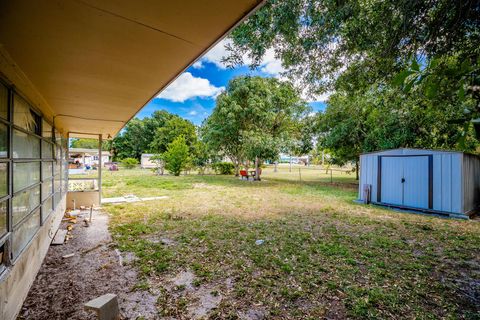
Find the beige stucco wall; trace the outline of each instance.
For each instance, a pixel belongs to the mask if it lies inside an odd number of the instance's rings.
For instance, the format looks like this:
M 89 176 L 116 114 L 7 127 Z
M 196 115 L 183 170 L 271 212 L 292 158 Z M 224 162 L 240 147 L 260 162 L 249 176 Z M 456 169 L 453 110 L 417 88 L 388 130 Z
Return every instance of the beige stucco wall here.
M 75 200 L 75 205 L 77 210 L 80 206 L 90 207 L 93 203 L 94 206 L 99 206 L 99 192 L 97 191 L 80 191 L 78 192 L 68 192 L 67 195 L 67 208 L 69 209 L 73 209 L 73 200 Z
M 141 168 L 156 168 L 157 166 L 158 165 L 154 162 L 150 160 L 152 156 L 142 155 L 141 160 Z
M 5 320 L 11 320 L 16 319 L 25 299 L 49 248 L 51 240 L 59 226 L 65 211 L 66 201 L 66 196 L 63 196 L 55 212 L 50 215 L 38 232 L 31 241 L 26 250 L 22 253 L 13 266 L 4 272 L 0 278 L 0 319 Z

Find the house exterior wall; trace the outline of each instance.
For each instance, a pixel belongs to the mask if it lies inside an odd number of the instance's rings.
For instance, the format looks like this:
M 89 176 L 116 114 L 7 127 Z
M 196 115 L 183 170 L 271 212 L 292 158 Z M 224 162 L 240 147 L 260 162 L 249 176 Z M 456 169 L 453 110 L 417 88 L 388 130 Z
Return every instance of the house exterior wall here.
M 67 208 L 69 209 L 73 209 L 73 201 L 75 201 L 75 208 L 79 208 L 81 206 L 89 207 L 93 205 L 94 206 L 98 206 L 100 205 L 99 200 L 99 193 L 98 189 L 93 191 L 88 191 L 68 192 L 67 197 Z
M 43 116 L 42 111 L 37 109 L 13 87 L 5 84 L 0 77 L 0 319 L 14 319 L 19 311 L 47 251 L 65 210 L 66 194 L 68 186 L 67 139 L 50 123 Z
M 98 165 L 99 161 L 98 160 L 98 156 L 85 156 L 85 163 L 83 163 L 83 159 L 81 158 L 78 159 L 80 163 L 84 164 L 85 165 Z M 110 157 L 107 155 L 102 155 L 102 163 L 110 162 Z
M 29 245 L 9 271 L 0 276 L 0 319 L 10 320 L 14 320 L 19 312 L 39 269 L 48 250 L 52 238 L 59 226 L 65 211 L 66 203 L 66 195 L 64 194 L 61 199 L 60 203 L 31 241 Z
M 360 178 L 358 198 L 363 201 L 363 186 L 370 183 L 372 190 L 371 201 L 378 204 L 382 200 L 377 198 L 378 190 L 378 162 L 379 156 L 402 156 L 431 155 L 433 162 L 432 174 L 433 184 L 433 202 L 432 210 L 454 214 L 463 214 L 471 208 L 473 203 L 479 203 L 478 189 L 480 184 L 480 161 L 478 157 L 464 154 L 460 152 L 454 152 L 433 150 L 407 149 L 395 149 L 360 155 Z M 466 183 L 463 179 L 467 179 Z M 467 161 L 468 164 L 463 163 Z

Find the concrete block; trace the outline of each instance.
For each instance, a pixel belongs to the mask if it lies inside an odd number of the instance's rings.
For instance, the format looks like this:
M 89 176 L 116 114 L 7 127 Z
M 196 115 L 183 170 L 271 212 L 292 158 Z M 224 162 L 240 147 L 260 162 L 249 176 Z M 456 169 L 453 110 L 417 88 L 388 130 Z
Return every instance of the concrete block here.
M 99 320 L 116 320 L 120 319 L 120 315 L 119 310 L 117 295 L 113 294 L 106 294 L 104 295 L 89 301 L 84 306 L 86 310 L 92 310 L 96 312 Z

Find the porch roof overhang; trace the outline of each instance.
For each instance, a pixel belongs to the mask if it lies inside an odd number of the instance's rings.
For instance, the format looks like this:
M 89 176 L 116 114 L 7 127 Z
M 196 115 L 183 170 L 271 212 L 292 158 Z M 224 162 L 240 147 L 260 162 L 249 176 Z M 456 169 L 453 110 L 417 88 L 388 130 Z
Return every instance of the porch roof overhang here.
M 98 0 L 32 1 L 31 0 L 0 1 L 0 75 L 12 84 L 64 133 L 71 132 L 77 135 L 102 134 L 103 138 L 114 137 L 136 113 L 198 58 L 223 37 L 236 25 L 262 4 L 263 0 L 204 0 L 169 1 L 147 0 L 138 1 Z

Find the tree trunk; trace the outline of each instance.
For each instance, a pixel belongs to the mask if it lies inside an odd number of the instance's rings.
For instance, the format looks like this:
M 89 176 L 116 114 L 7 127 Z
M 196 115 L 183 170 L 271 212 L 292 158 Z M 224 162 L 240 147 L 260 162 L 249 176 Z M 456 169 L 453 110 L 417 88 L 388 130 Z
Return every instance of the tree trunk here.
M 239 167 L 239 162 L 237 159 L 235 162 L 234 160 L 235 172 L 235 177 L 239 177 L 239 169 L 240 165 Z
M 258 157 L 255 157 L 255 179 L 253 180 L 258 181 L 260 181 L 261 180 L 260 175 L 260 159 L 259 161 Z
M 357 159 L 355 162 L 356 181 L 357 180 L 358 182 L 359 178 L 359 163 Z
M 278 172 L 278 163 L 276 160 L 274 163 L 274 172 Z
M 164 173 L 164 165 L 163 161 L 161 162 L 157 162 L 157 175 L 163 175 Z

